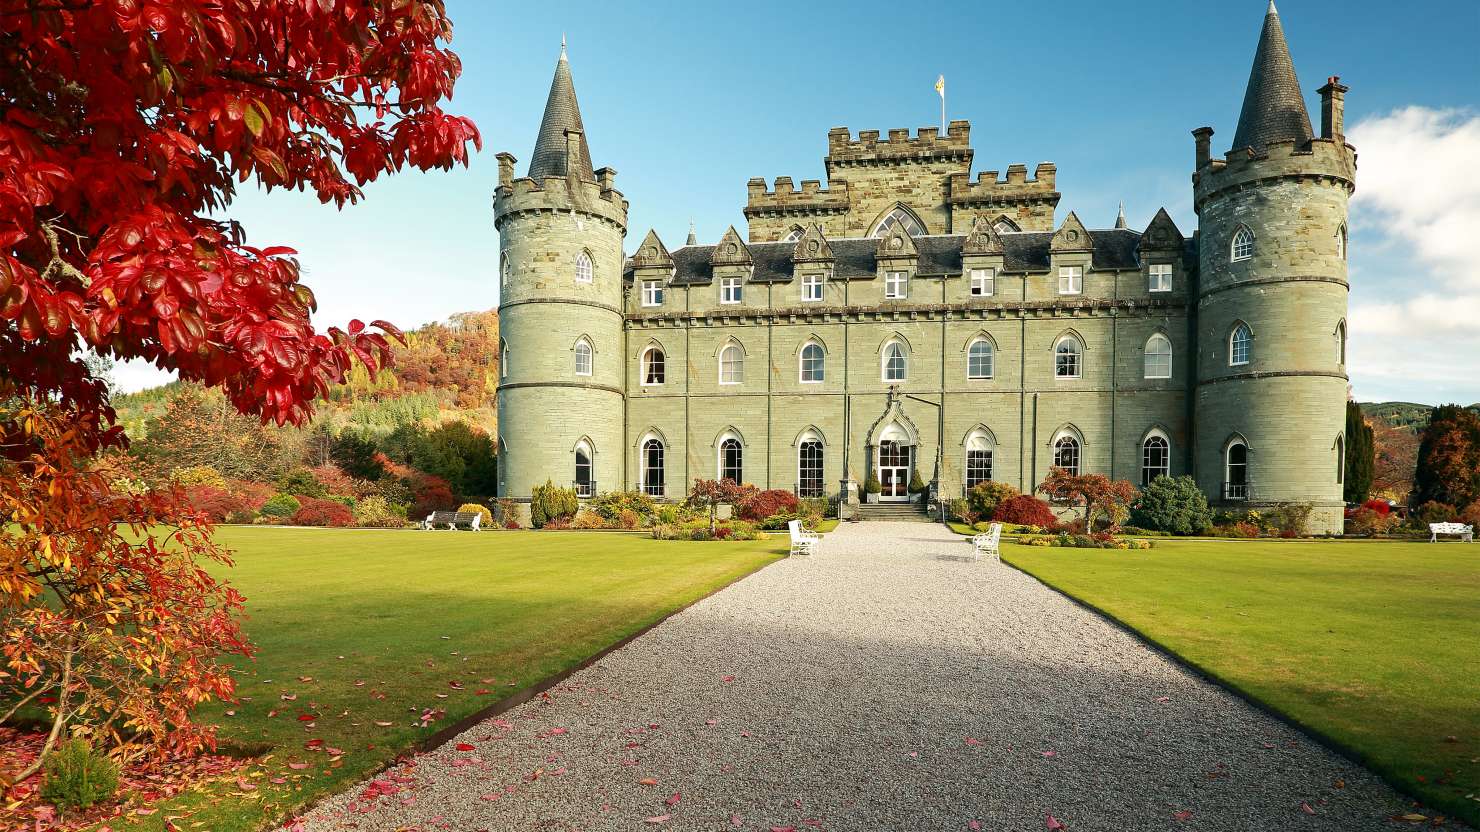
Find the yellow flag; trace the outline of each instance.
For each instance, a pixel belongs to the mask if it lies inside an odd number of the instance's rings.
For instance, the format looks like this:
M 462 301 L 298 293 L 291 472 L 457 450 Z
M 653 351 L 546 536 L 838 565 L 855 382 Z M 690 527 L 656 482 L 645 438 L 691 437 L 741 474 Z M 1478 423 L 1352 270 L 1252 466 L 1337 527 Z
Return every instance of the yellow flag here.
M 945 84 L 943 73 L 938 78 L 935 84 L 935 89 L 942 98 L 944 98 Z

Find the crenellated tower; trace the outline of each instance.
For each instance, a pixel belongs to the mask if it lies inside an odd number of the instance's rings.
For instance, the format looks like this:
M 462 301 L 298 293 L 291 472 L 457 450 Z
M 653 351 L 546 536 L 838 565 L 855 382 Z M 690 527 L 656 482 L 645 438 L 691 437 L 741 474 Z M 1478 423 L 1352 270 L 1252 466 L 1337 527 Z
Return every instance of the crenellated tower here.
M 532 489 L 548 480 L 579 491 L 622 490 L 623 480 L 623 242 L 626 232 L 627 202 L 614 187 L 614 169 L 594 169 L 563 44 L 527 176 L 514 178 L 515 157 L 499 153 L 499 180 L 494 199 L 495 226 L 501 238 L 499 259 L 501 362 L 498 392 L 500 496 L 515 499 L 526 513 Z
M 1211 158 L 1212 128 L 1196 129 L 1195 209 L 1200 219 L 1197 309 L 1197 387 L 1195 405 L 1195 468 L 1200 487 L 1227 507 L 1261 508 L 1287 502 L 1311 503 L 1313 532 L 1341 532 L 1344 410 L 1346 396 L 1347 232 L 1348 200 L 1355 187 L 1356 153 L 1344 140 L 1342 117 L 1344 88 L 1334 76 L 1319 91 L 1323 101 L 1321 135 L 1314 135 L 1275 5 L 1270 1 L 1231 150 L 1221 159 Z

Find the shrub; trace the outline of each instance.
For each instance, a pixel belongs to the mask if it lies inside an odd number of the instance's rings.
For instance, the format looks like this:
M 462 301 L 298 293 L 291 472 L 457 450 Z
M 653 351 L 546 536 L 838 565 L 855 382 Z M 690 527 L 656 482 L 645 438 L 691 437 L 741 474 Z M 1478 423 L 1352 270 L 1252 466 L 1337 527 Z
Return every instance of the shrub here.
M 338 501 L 303 496 L 299 510 L 292 515 L 292 522 L 297 525 L 314 526 L 346 527 L 353 524 L 353 516 L 349 507 Z
M 837 502 L 834 497 L 815 497 L 800 500 L 798 513 L 807 516 L 815 516 L 820 519 L 827 517 L 836 517 Z
M 682 530 L 677 526 L 673 524 L 664 523 L 654 524 L 650 532 L 652 538 L 658 540 L 672 540 L 676 539 Z
M 964 498 L 954 498 L 947 502 L 947 507 L 948 516 L 952 519 L 968 525 L 975 525 L 979 516 L 971 507 L 970 502 Z
M 511 518 L 504 521 L 503 525 L 506 530 L 518 530 L 522 528 L 518 520 Z
M 355 498 L 360 498 L 375 492 L 375 485 L 365 480 L 351 476 L 334 464 L 314 467 L 311 472 L 314 477 L 325 489 L 329 495 L 349 495 Z
M 1381 515 L 1386 516 L 1390 514 L 1391 510 L 1391 505 L 1387 500 L 1377 499 L 1371 499 L 1364 502 L 1361 507 L 1374 511 Z
M 571 521 L 570 528 L 579 529 L 602 529 L 607 528 L 607 524 L 604 518 L 599 514 L 593 511 L 585 510 L 581 510 Z
M 1004 501 L 1020 495 L 1020 491 L 1009 484 L 988 480 L 979 483 L 968 491 L 966 499 L 971 511 L 975 512 L 978 518 L 987 517 L 992 517 L 998 506 Z
M 233 515 L 240 516 L 244 514 L 250 517 L 255 515 L 245 499 L 220 488 L 208 485 L 197 485 L 186 490 L 185 494 L 187 502 L 193 510 L 205 516 L 213 523 L 228 522 Z
M 279 519 L 291 517 L 301 508 L 302 504 L 297 498 L 289 494 L 279 493 L 263 503 L 259 510 L 260 514 L 266 517 Z
M 993 513 L 993 519 L 1000 522 L 1045 527 L 1054 525 L 1057 521 L 1049 505 L 1043 501 L 1030 495 L 1019 495 L 1002 501 Z
M 688 531 L 688 539 L 694 541 L 707 541 L 712 540 L 717 532 L 713 533 L 706 527 L 700 527 Z
M 1313 511 L 1313 506 L 1308 503 L 1290 502 L 1292 503 L 1282 503 L 1269 510 L 1266 524 L 1269 529 L 1284 535 L 1289 532 L 1293 536 L 1302 536 L 1308 533 L 1310 516 Z
M 377 495 L 367 497 L 357 502 L 352 511 L 354 525 L 362 527 L 387 528 L 398 528 L 407 524 L 406 507 L 391 503 L 383 497 Z
M 1345 527 L 1347 534 L 1368 535 L 1383 534 L 1389 532 L 1398 522 L 1398 518 L 1364 507 L 1356 509 L 1346 522 Z
M 928 486 L 923 482 L 918 469 L 913 469 L 908 486 L 908 490 L 910 494 L 925 494 L 928 490 Z
M 95 751 L 85 739 L 73 739 L 61 745 L 48 758 L 45 764 L 45 772 L 40 791 L 41 798 L 52 805 L 66 809 L 85 809 L 113 797 L 118 787 L 119 773 L 117 764 L 106 756 Z
M 571 517 L 557 517 L 547 519 L 543 527 L 546 530 L 565 530 L 571 528 Z
M 871 469 L 864 486 L 864 490 L 866 494 L 882 494 L 882 485 Z
M 573 517 L 579 510 L 579 500 L 573 488 L 562 488 L 555 485 L 548 478 L 545 484 L 534 488 L 531 501 L 531 520 L 534 528 L 543 528 L 552 520 Z
M 1201 533 L 1213 524 L 1212 514 L 1205 495 L 1191 476 L 1168 477 L 1159 475 L 1143 490 L 1131 509 L 1130 522 L 1134 526 L 1181 535 L 1192 535 Z
M 228 487 L 225 477 L 214 467 L 207 465 L 198 465 L 174 469 L 171 473 L 171 479 L 182 487 L 189 488 L 193 486 L 209 486 L 224 490 Z
M 739 507 L 738 516 L 742 519 L 752 521 L 763 520 L 781 512 L 797 514 L 800 504 L 798 498 L 790 491 L 779 489 L 772 489 L 757 492 L 744 501 Z
M 587 501 L 587 507 L 609 523 L 618 522 L 622 511 L 631 510 L 647 521 L 653 519 L 658 511 L 657 504 L 651 496 L 639 491 L 617 491 L 600 493 Z
M 666 525 L 676 525 L 682 521 L 680 508 L 676 506 L 666 505 L 659 508 L 655 519 L 656 523 Z
M 1459 521 L 1468 525 L 1480 527 L 1480 500 L 1476 500 L 1464 508 L 1459 515 Z
M 1458 514 L 1457 509 L 1452 505 L 1435 501 L 1429 501 L 1419 506 L 1415 513 L 1421 524 L 1453 522 Z
M 619 515 L 617 521 L 622 529 L 630 530 L 634 530 L 639 528 L 641 524 L 641 518 L 635 510 L 628 508 L 622 510 Z
M 1235 538 L 1257 538 L 1261 533 L 1260 527 L 1255 523 L 1244 520 L 1224 525 L 1216 526 L 1213 531 L 1217 536 Z
M 481 515 L 480 524 L 482 528 L 490 528 L 493 524 L 493 516 L 491 510 L 483 505 L 475 503 L 466 503 L 459 506 L 457 511 L 467 513 L 477 513 Z
M 324 497 L 328 492 L 324 485 L 314 476 L 313 472 L 305 468 L 297 468 L 283 475 L 276 482 L 277 487 L 280 492 L 297 496 L 317 497 Z
M 421 518 L 437 510 L 444 510 L 456 503 L 450 484 L 441 477 L 413 470 L 403 481 L 410 494 L 410 506 L 407 513 L 412 517 Z
M 518 509 L 515 500 L 504 498 L 500 498 L 495 502 L 497 519 L 502 523 L 509 519 L 517 518 Z

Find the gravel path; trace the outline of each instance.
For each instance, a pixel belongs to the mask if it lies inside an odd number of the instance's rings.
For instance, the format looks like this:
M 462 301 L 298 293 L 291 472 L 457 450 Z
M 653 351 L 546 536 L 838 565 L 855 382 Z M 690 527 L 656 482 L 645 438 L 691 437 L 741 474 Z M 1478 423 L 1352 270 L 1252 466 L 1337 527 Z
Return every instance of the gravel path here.
M 321 804 L 295 830 L 773 830 L 1042 830 L 1060 823 L 1073 830 L 1370 830 L 1395 828 L 1389 817 L 1409 811 L 1401 798 L 1362 769 L 1181 669 L 1115 627 L 1010 567 L 948 558 L 968 549 L 962 540 L 934 524 L 845 524 L 824 539 L 818 556 L 781 561 L 685 611 L 548 693 L 379 778 L 396 792 L 366 799 L 363 786 Z

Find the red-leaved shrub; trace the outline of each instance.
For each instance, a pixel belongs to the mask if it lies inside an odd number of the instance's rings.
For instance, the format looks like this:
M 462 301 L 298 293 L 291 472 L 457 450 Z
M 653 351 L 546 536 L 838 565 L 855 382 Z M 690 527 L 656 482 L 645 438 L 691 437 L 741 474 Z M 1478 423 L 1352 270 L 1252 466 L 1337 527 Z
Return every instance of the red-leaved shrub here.
M 1391 512 L 1391 507 L 1388 501 L 1379 499 L 1370 499 L 1362 504 L 1362 507 L 1373 511 L 1383 516 L 1387 516 Z
M 241 480 L 228 480 L 228 492 L 242 499 L 250 510 L 258 511 L 266 501 L 277 493 L 275 488 L 271 485 L 264 483 Z
M 412 492 L 412 503 L 407 515 L 413 519 L 422 518 L 436 510 L 449 510 L 457 505 L 447 479 L 413 470 L 405 482 Z
M 993 515 L 993 520 L 1004 523 L 1045 527 L 1053 526 L 1057 521 L 1049 505 L 1042 500 L 1029 495 L 1019 495 L 1002 501 L 997 507 Z
M 290 518 L 294 525 L 346 527 L 353 524 L 353 517 L 350 508 L 342 503 L 332 500 L 307 497 L 299 497 L 302 507 Z
M 779 489 L 774 489 L 757 492 L 744 501 L 738 512 L 740 519 L 752 521 L 764 520 L 778 513 L 796 513 L 799 505 L 798 498 L 790 491 Z
M 234 514 L 240 514 L 255 510 L 243 497 L 213 486 L 202 485 L 192 487 L 186 490 L 186 499 L 191 508 L 203 515 L 212 523 L 223 523 Z

